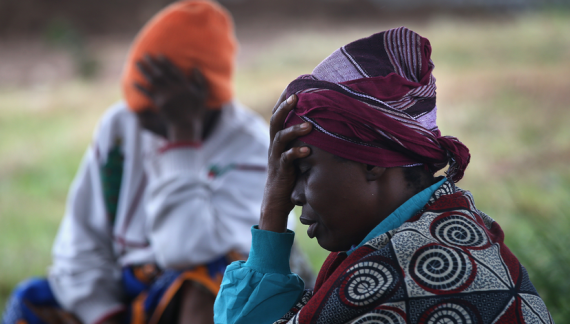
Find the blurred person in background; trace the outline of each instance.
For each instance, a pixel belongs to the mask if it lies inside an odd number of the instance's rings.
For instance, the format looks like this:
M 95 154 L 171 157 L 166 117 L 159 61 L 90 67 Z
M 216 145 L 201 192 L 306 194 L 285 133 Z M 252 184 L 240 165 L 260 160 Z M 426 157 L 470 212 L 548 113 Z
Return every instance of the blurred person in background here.
M 271 139 L 268 172 L 259 225 L 252 228 L 252 247 L 248 261 L 235 262 L 228 266 L 215 305 L 215 323 L 460 323 L 553 323 L 547 308 L 531 282 L 527 272 L 504 243 L 504 233 L 493 219 L 476 208 L 471 194 L 454 185 L 462 178 L 470 159 L 469 149 L 455 137 L 441 136 L 436 121 L 436 88 L 429 40 L 404 27 L 399 27 L 358 40 L 340 48 L 318 65 L 310 75 L 304 75 L 291 82 L 275 107 L 270 127 Z M 287 262 L 294 235 L 286 226 L 288 213 L 295 205 L 302 206 L 301 222 L 309 226 L 306 234 L 331 253 L 320 270 L 314 289 L 304 290 L 303 281 L 291 271 Z M 449 164 L 446 177 L 433 175 Z
M 233 261 L 247 258 L 251 244 L 250 227 L 258 222 L 266 169 L 268 142 L 267 126 L 262 118 L 233 100 L 232 77 L 237 46 L 230 15 L 215 2 L 200 0 L 174 3 L 155 15 L 140 32 L 132 44 L 122 78 L 122 89 L 125 101 L 113 105 L 101 119 L 92 144 L 85 155 L 68 196 L 67 210 L 53 248 L 53 263 L 47 279 L 32 279 L 18 285 L 9 301 L 3 317 L 3 324 L 67 323 L 212 323 L 214 302 L 226 265 Z M 294 263 L 311 276 L 304 259 L 299 254 Z

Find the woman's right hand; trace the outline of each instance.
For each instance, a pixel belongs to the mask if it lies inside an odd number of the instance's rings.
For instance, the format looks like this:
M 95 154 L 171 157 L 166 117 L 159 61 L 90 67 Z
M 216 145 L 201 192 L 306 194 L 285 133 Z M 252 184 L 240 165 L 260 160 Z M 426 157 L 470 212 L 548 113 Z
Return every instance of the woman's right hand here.
M 283 129 L 284 123 L 289 113 L 295 106 L 297 102 L 297 96 L 293 95 L 285 100 L 286 92 L 284 90 L 273 110 L 270 125 L 270 143 L 268 163 L 268 176 L 264 192 L 261 210 L 259 229 L 283 233 L 287 228 L 287 220 L 289 212 L 293 209 L 294 205 L 291 200 L 291 194 L 295 185 L 297 175 L 293 162 L 297 159 L 305 157 L 311 153 L 309 147 L 298 147 L 288 148 L 295 139 L 301 136 L 308 134 L 312 129 L 312 125 L 307 122 Z
M 208 93 L 208 85 L 206 79 L 198 69 L 194 68 L 188 76 L 170 60 L 164 56 L 152 57 L 146 54 L 143 59 L 137 62 L 137 67 L 149 86 L 145 87 L 137 82 L 133 85 L 144 95 L 148 97 L 158 109 L 160 115 L 166 123 L 168 133 L 167 136 L 170 141 L 177 142 L 202 142 L 204 120 L 208 111 L 206 104 Z

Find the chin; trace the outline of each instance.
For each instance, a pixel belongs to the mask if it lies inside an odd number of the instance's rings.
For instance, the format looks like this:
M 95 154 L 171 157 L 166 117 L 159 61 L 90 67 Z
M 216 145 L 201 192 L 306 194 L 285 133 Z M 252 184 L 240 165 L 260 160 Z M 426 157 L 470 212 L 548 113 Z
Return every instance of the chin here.
M 339 252 L 348 251 L 352 246 L 353 245 L 348 245 L 338 244 L 338 242 L 331 242 L 327 240 L 321 240 L 317 237 L 318 244 L 324 249 L 330 252 Z

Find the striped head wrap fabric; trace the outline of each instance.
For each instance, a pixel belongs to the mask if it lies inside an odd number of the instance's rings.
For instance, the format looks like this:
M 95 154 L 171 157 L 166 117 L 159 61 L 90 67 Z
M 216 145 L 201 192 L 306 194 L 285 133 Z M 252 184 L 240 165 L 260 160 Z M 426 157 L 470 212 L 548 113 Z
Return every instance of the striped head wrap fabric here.
M 353 42 L 338 49 L 318 65 L 311 74 L 300 76 L 287 86 L 287 97 L 295 93 L 298 97 L 298 103 L 285 122 L 286 127 L 305 122 L 312 123 L 314 131 L 300 138 L 303 142 L 320 148 L 328 152 L 353 161 L 384 167 L 407 167 L 425 165 L 433 174 L 448 165 L 447 177 L 457 183 L 461 179 L 470 159 L 469 149 L 455 137 L 441 135 L 436 123 L 436 88 L 429 40 L 404 27 L 400 27 L 376 34 Z

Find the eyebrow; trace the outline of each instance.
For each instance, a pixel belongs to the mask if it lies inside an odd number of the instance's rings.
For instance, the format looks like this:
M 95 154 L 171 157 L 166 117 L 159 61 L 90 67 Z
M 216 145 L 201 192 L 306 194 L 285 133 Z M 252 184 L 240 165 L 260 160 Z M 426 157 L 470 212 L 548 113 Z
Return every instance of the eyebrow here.
M 303 163 L 303 162 L 306 157 L 304 158 L 295 159 L 293 162 L 293 165 L 297 167 L 299 166 L 299 164 Z
M 334 159 L 342 163 L 347 163 L 351 162 L 351 160 L 341 157 L 337 155 L 333 154 L 333 159 Z
M 296 159 L 293 162 L 294 166 L 299 167 L 300 164 L 306 164 L 310 163 L 306 160 L 312 156 L 310 155 L 312 154 L 308 155 L 308 156 Z

